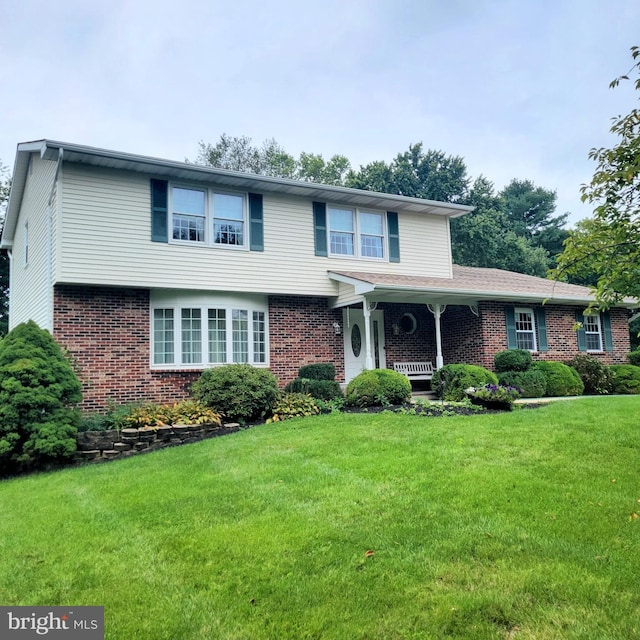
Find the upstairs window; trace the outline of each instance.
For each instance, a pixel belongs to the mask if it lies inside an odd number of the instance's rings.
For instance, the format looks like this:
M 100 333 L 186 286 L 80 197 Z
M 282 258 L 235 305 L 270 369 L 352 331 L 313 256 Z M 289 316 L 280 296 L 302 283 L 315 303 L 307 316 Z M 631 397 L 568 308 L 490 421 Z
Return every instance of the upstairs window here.
M 337 256 L 347 256 L 384 259 L 385 227 L 383 214 L 374 212 L 361 211 L 354 209 L 328 206 L 329 243 L 330 254 Z
M 171 201 L 170 199 L 172 239 L 178 241 L 245 248 L 246 204 L 244 195 L 217 192 L 207 189 L 200 189 L 177 186 L 171 186 Z

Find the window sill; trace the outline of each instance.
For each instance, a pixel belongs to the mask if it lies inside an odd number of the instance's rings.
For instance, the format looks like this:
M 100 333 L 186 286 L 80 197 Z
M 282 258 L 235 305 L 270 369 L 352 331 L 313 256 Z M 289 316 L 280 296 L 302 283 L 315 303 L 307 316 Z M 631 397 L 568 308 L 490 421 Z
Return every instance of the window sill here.
M 154 364 L 150 364 L 150 370 L 156 372 L 201 372 L 206 369 L 225 366 L 229 364 L 237 364 L 235 363 L 213 363 L 211 364 L 192 364 L 186 365 L 180 364 L 176 365 L 162 364 L 164 365 Z M 241 363 L 244 364 L 249 364 L 254 367 L 259 368 L 269 368 L 269 363 Z

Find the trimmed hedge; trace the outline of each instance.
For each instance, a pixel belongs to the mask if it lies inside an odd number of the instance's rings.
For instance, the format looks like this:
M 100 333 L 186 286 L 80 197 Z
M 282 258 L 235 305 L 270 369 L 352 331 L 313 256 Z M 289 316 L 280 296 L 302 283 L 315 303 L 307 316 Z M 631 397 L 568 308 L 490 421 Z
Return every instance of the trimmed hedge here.
M 280 395 L 277 381 L 272 372 L 268 369 L 254 367 L 248 364 L 230 364 L 204 370 L 200 377 L 192 386 L 192 390 L 194 397 L 230 419 L 242 422 L 264 418 L 270 415 L 274 406 Z
M 640 366 L 634 366 L 635 365 L 612 365 L 608 368 L 612 373 L 612 392 L 618 394 L 640 394 Z
M 529 369 L 533 362 L 531 354 L 529 351 L 521 349 L 508 349 L 495 354 L 494 361 L 495 370 L 497 373 L 508 372 L 525 371 Z
M 325 379 L 312 379 L 299 377 L 287 384 L 283 390 L 287 393 L 296 393 L 309 394 L 313 399 L 331 400 L 343 397 L 342 389 L 337 381 Z
M 465 397 L 465 389 L 472 387 L 479 387 L 488 384 L 498 384 L 498 378 L 494 373 L 480 366 L 464 364 L 448 364 L 437 370 L 434 374 L 431 385 L 432 390 L 437 394 L 439 398 L 450 401 L 462 401 Z
M 387 369 L 365 370 L 350 381 L 346 391 L 346 404 L 350 406 L 381 406 L 386 403 L 393 404 L 401 404 L 409 401 L 411 397 L 411 383 L 405 376 L 395 371 Z
M 637 349 L 627 354 L 627 358 L 630 364 L 636 366 L 640 366 L 640 348 Z
M 301 366 L 298 372 L 298 378 L 301 378 L 313 380 L 326 380 L 331 381 L 335 380 L 336 370 L 334 363 L 315 363 Z
M 571 396 L 581 395 L 584 390 L 584 384 L 576 370 L 563 363 L 555 361 L 537 361 L 532 365 L 531 369 L 543 372 L 547 380 L 546 396 L 550 397 Z
M 499 373 L 498 376 L 499 383 L 504 386 L 518 387 L 521 391 L 521 397 L 528 398 L 539 398 L 545 395 L 547 388 L 547 380 L 545 375 L 542 371 L 532 369 L 525 371 L 508 371 Z

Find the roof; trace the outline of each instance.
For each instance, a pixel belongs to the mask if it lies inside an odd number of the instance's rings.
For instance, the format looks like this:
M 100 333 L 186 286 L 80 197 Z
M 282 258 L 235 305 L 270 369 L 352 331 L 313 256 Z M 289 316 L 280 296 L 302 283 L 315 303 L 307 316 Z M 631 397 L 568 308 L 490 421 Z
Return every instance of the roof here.
M 354 206 L 437 215 L 452 218 L 471 212 L 475 207 L 398 195 L 363 190 L 225 170 L 192 163 L 175 161 L 44 139 L 18 144 L 12 184 L 7 210 L 5 227 L 0 248 L 10 248 L 12 243 L 27 176 L 30 154 L 36 152 L 46 159 L 73 162 L 100 167 L 132 171 L 169 179 L 213 182 L 233 188 L 264 193 L 279 193 Z
M 335 280 L 353 285 L 355 292 L 372 301 L 406 302 L 410 301 L 431 302 L 446 304 L 476 304 L 481 300 L 518 302 L 531 304 L 552 301 L 556 303 L 582 304 L 587 305 L 595 301 L 595 297 L 590 288 L 499 269 L 472 267 L 453 265 L 453 277 L 451 278 L 341 271 L 330 271 L 329 276 Z M 638 302 L 631 298 L 626 298 L 615 306 L 634 308 L 638 306 Z

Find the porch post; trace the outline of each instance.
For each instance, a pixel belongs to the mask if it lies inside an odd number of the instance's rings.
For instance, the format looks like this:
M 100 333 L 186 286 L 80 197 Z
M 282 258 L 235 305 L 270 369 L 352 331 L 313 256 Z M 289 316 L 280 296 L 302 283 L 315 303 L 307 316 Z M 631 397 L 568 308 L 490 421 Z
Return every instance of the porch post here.
M 369 304 L 365 299 L 363 302 L 364 324 L 365 332 L 365 369 L 369 370 L 373 369 L 373 362 L 371 346 L 371 331 L 370 320 L 371 310 Z
M 436 369 L 441 368 L 444 364 L 442 352 L 441 335 L 441 314 L 446 310 L 446 305 L 434 304 L 427 304 L 427 307 L 434 316 L 435 320 L 436 340 Z

